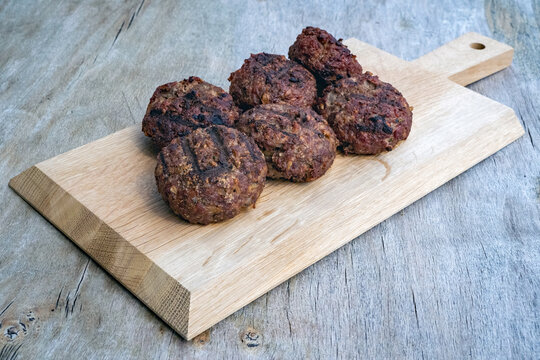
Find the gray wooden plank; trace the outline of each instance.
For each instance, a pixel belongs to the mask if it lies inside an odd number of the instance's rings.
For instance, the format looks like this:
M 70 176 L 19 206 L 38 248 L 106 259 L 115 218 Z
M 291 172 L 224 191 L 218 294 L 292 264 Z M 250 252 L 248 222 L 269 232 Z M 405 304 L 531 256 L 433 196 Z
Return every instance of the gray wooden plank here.
M 540 321 L 538 297 L 540 286 L 540 159 L 539 83 L 540 15 L 537 1 L 490 0 L 483 2 L 454 1 L 405 3 L 397 1 L 376 2 L 276 2 L 268 1 L 198 2 L 104 1 L 96 0 L 84 2 L 3 1 L 0 5 L 0 183 L 5 184 L 0 190 L 0 352 L 0 359 L 15 353 L 21 358 L 236 358 L 540 358 Z M 527 132 L 524 137 L 242 309 L 191 342 L 185 342 L 18 197 L 7 186 L 7 180 L 33 164 L 138 122 L 156 85 L 196 74 L 227 89 L 227 76 L 253 51 L 284 53 L 304 25 L 320 26 L 343 38 L 354 36 L 409 61 L 468 31 L 476 31 L 512 45 L 516 50 L 513 67 L 469 86 L 473 89 L 515 109 Z

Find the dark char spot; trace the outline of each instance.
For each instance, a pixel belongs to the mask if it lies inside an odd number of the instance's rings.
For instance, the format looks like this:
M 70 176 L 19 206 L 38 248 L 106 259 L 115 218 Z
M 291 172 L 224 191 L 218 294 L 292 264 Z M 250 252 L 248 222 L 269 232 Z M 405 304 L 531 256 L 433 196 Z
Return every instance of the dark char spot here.
M 163 114 L 164 113 L 160 110 L 156 109 L 152 109 L 150 112 L 150 116 L 158 116 Z
M 162 151 L 160 151 L 159 155 L 161 164 L 163 168 L 163 172 L 167 174 L 168 172 L 168 165 L 166 161 L 164 156 L 164 152 Z
M 205 115 L 203 114 L 195 114 L 191 117 L 196 121 L 201 121 L 201 122 L 205 120 Z
M 369 119 L 372 123 L 373 128 L 372 129 L 373 133 L 381 130 L 385 133 L 388 134 L 392 134 L 392 129 L 386 122 L 386 121 L 385 117 L 378 115 L 377 115 L 370 118 Z
M 381 131 L 387 134 L 392 134 L 393 130 L 386 122 L 386 119 L 382 116 L 376 115 L 368 118 L 369 122 L 366 122 L 358 124 L 358 123 L 354 125 L 358 131 L 374 133 L 381 132 Z
M 185 98 L 189 100 L 191 100 L 197 97 L 195 96 L 197 95 L 195 91 L 193 90 L 191 91 L 185 95 Z
M 392 134 L 393 131 L 392 128 L 385 123 L 384 124 L 382 129 L 384 133 L 388 134 Z
M 222 118 L 219 114 L 214 114 L 212 117 L 211 121 L 213 124 L 220 125 L 224 125 L 224 122 Z
M 274 60 L 275 56 L 276 55 L 265 53 L 262 53 L 255 55 L 255 60 L 264 66 L 268 65 L 269 64 Z

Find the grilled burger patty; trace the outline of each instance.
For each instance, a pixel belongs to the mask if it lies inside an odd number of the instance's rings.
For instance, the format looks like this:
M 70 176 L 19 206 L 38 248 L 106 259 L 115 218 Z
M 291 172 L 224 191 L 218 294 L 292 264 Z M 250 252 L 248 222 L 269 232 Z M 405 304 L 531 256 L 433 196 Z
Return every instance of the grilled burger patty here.
M 322 87 L 329 85 L 343 78 L 354 76 L 362 74 L 362 68 L 356 59 L 356 56 L 352 54 L 346 46 L 342 44 L 341 39 L 337 40 L 330 34 L 324 30 L 314 27 L 306 27 L 298 36 L 295 42 L 289 49 L 288 55 L 290 59 L 299 63 L 312 72 L 317 78 Z
M 229 90 L 237 105 L 244 110 L 261 104 L 278 103 L 284 103 L 304 107 L 310 107 L 314 105 L 317 94 L 316 82 L 314 76 L 302 66 L 280 55 L 260 53 L 251 55 L 251 57 L 245 60 L 241 68 L 231 74 L 229 78 L 230 84 Z
M 219 125 L 204 128 L 200 128 L 183 137 L 176 138 L 159 153 L 155 174 L 158 190 L 165 202 L 169 205 L 173 212 L 191 223 L 205 224 L 222 221 L 234 217 L 244 208 L 254 204 L 264 188 L 267 168 L 263 154 L 249 137 L 235 129 Z
M 367 72 L 365 74 L 357 77 L 345 78 L 326 88 L 319 102 L 317 109 L 328 122 L 334 131 L 345 153 L 362 154 L 377 154 L 383 151 L 391 151 L 399 141 L 404 140 L 408 137 L 412 123 L 412 109 L 400 92 L 391 85 L 382 81 L 371 73 Z
M 320 177 L 329 169 L 334 160 L 336 153 L 337 140 L 332 130 L 321 116 L 309 108 L 302 108 L 285 104 L 269 104 L 258 106 L 242 114 L 237 124 L 238 129 L 253 138 L 265 156 L 268 167 L 268 177 L 277 179 L 281 178 L 299 182 L 311 181 Z
M 153 94 L 144 117 L 142 129 L 144 133 L 152 139 L 160 149 L 165 146 L 176 137 L 184 135 L 198 128 L 214 125 L 220 125 L 233 126 L 239 115 L 239 110 L 234 104 L 232 97 L 222 89 L 206 82 L 199 78 L 194 76 L 179 82 L 172 82 L 158 87 Z

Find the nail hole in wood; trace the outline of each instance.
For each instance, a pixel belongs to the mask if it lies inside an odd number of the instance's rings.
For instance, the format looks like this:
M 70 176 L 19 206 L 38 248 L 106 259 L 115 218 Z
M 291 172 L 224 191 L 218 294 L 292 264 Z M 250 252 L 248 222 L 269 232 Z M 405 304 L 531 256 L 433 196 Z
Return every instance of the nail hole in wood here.
M 472 49 L 479 50 L 485 49 L 485 45 L 481 43 L 471 43 L 470 46 Z

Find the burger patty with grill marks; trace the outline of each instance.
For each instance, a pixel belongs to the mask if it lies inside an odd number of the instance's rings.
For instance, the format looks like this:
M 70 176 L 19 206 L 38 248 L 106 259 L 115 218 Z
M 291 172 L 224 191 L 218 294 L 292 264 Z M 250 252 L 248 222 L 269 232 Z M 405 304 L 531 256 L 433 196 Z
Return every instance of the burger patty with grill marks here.
M 322 88 L 344 78 L 362 74 L 362 68 L 356 58 L 342 42 L 324 30 L 314 27 L 306 27 L 298 36 L 295 42 L 289 49 L 288 55 L 290 59 L 299 63 L 315 74 Z
M 268 177 L 277 179 L 281 178 L 297 182 L 312 181 L 322 176 L 330 167 L 335 159 L 336 153 L 337 140 L 332 130 L 324 119 L 313 110 L 284 104 L 268 104 L 258 106 L 242 114 L 237 124 L 238 129 L 253 138 L 265 156 L 268 167 Z
M 261 104 L 284 103 L 304 107 L 310 107 L 314 105 L 317 94 L 316 81 L 313 75 L 299 64 L 288 59 L 281 55 L 261 53 L 252 54 L 250 58 L 245 60 L 241 68 L 230 75 L 229 80 L 231 82 L 229 90 L 237 105 L 244 110 Z
M 412 109 L 400 92 L 391 85 L 382 81 L 371 73 L 367 72 L 361 76 L 342 79 L 333 85 L 326 88 L 316 108 L 328 122 L 334 131 L 345 153 L 362 154 L 376 154 L 393 149 L 399 141 L 404 140 L 408 137 L 412 124 Z
M 235 129 L 224 126 L 212 126 L 198 129 L 183 137 L 176 138 L 159 153 L 155 174 L 158 190 L 165 202 L 169 205 L 173 212 L 191 223 L 206 224 L 222 221 L 234 217 L 244 208 L 254 204 L 264 188 L 267 168 L 263 154 L 249 137 Z
M 172 82 L 158 87 L 152 96 L 142 123 L 142 131 L 148 136 L 161 148 L 165 146 L 176 137 L 185 135 L 195 129 L 212 125 L 218 125 L 233 126 L 239 115 L 239 110 L 234 104 L 232 97 L 222 89 L 206 82 L 199 78 L 193 76 L 180 82 Z

